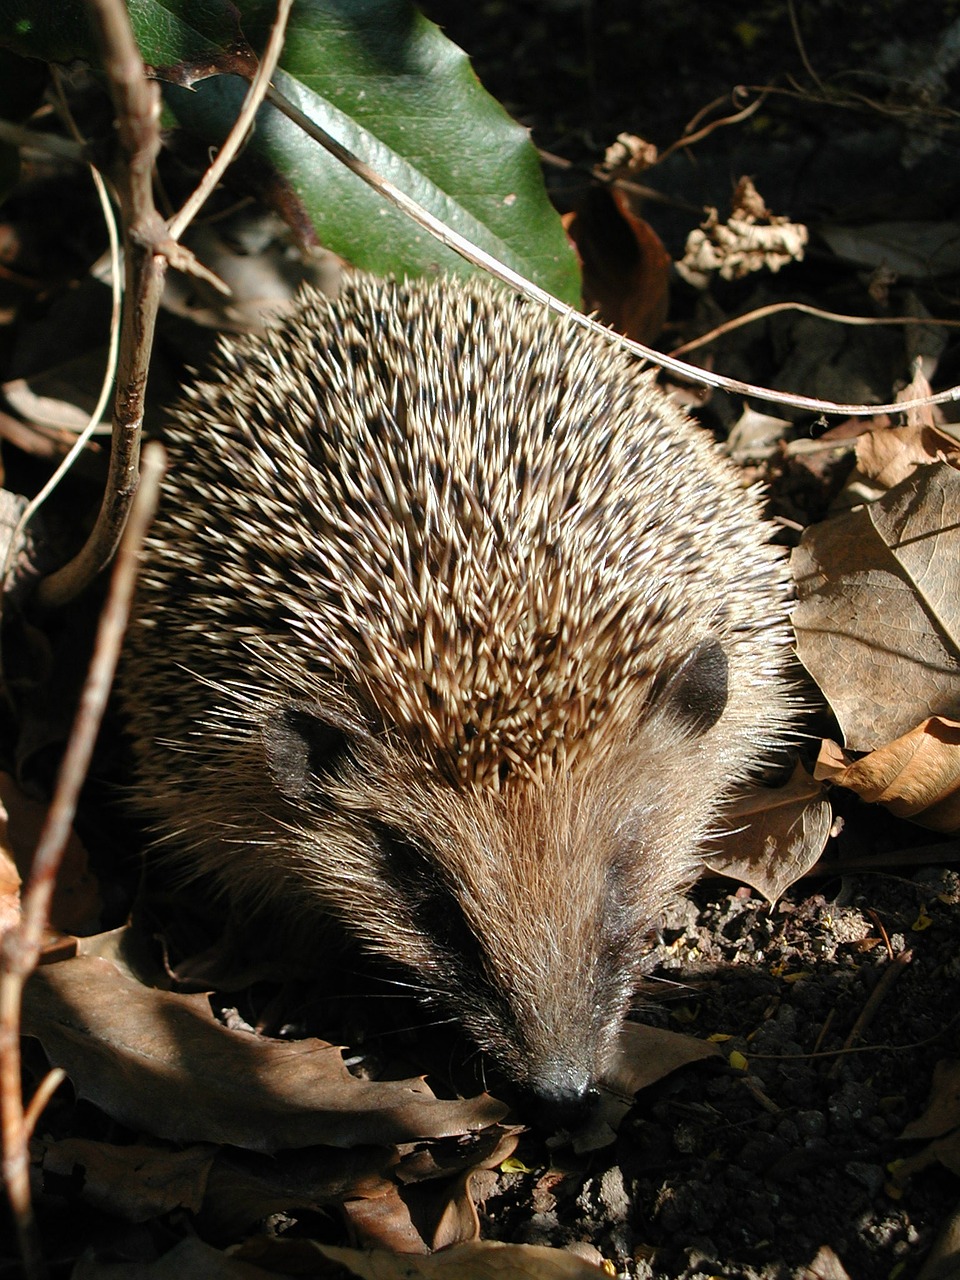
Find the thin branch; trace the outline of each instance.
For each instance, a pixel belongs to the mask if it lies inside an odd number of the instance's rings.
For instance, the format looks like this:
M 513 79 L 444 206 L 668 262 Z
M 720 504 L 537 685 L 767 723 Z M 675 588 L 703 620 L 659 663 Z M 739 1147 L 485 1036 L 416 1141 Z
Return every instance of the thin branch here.
M 102 505 L 95 525 L 85 545 L 70 562 L 40 582 L 37 598 L 42 607 L 55 608 L 75 598 L 109 563 L 115 552 L 136 488 L 145 392 L 155 326 L 167 265 L 201 276 L 226 293 L 227 289 L 176 242 L 246 137 L 253 117 L 263 99 L 283 43 L 291 0 L 280 0 L 262 65 L 250 86 L 243 107 L 215 161 L 194 194 L 169 227 L 155 207 L 152 188 L 153 168 L 159 148 L 159 86 L 148 81 L 123 0 L 87 0 L 113 99 L 123 162 L 119 183 L 125 250 L 125 296 L 109 470 Z
M 264 100 L 283 48 L 288 20 L 293 0 L 278 0 L 278 9 L 268 42 L 239 114 L 224 144 L 202 178 L 200 184 L 168 224 L 170 238 L 177 241 L 221 180 L 226 170 L 252 131 L 256 113 Z
M 130 609 L 143 539 L 155 510 L 163 467 L 163 449 L 154 443 L 144 453 L 143 479 L 118 550 L 110 591 L 99 622 L 94 651 L 54 793 L 33 857 L 29 878 L 22 896 L 22 915 L 19 925 L 5 933 L 0 944 L 0 1136 L 2 1140 L 4 1181 L 13 1213 L 27 1280 L 39 1280 L 44 1270 L 30 1200 L 28 1143 L 31 1127 L 45 1099 L 58 1082 L 52 1072 L 42 1084 L 37 1096 L 25 1113 L 21 1093 L 20 1023 L 23 988 L 38 959 L 63 851 L 69 838 L 81 788 L 85 778 L 108 697 Z
M 97 193 L 108 234 L 112 292 L 111 320 L 108 356 L 98 399 L 86 425 L 40 490 L 25 507 L 10 538 L 0 577 L 0 583 L 7 584 L 11 563 L 20 545 L 26 527 L 37 511 L 61 482 L 102 422 L 118 368 L 122 302 L 120 237 L 115 215 L 104 180 L 98 169 L 91 163 L 89 168 Z M 82 140 L 65 99 L 58 72 L 54 68 L 54 82 L 60 101 L 60 109 L 77 144 L 82 147 Z
M 117 181 L 124 229 L 125 295 L 110 460 L 104 498 L 94 528 L 82 549 L 70 562 L 43 580 L 38 589 L 38 602 L 45 608 L 57 607 L 74 598 L 113 559 L 137 486 L 144 394 L 153 335 L 166 266 L 162 246 L 167 237 L 165 223 L 153 205 L 152 168 L 160 147 L 159 117 L 160 101 L 159 85 L 148 81 L 123 0 L 88 0 L 88 7 L 113 100 L 123 161 Z
M 267 97 L 279 110 L 355 174 L 453 251 L 525 296 L 581 328 L 603 335 L 612 343 L 695 384 L 712 386 L 726 391 L 819 414 L 837 414 L 845 416 L 871 416 L 881 413 L 900 413 L 934 404 L 960 400 L 960 385 L 933 395 L 905 402 L 880 405 L 848 404 L 776 391 L 704 370 L 615 333 L 570 305 L 562 302 L 459 234 L 345 147 L 272 87 Z
M 960 328 L 960 321 L 914 316 L 882 317 L 857 316 L 833 312 L 802 303 L 792 301 L 769 304 L 732 318 L 694 339 L 672 349 L 671 356 L 678 356 L 700 348 L 743 326 L 782 312 L 795 312 L 849 326 L 902 326 L 909 325 Z

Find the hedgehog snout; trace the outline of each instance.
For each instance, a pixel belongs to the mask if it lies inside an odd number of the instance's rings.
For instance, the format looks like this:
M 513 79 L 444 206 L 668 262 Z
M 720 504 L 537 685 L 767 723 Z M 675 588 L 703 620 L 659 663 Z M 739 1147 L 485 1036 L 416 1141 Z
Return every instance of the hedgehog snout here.
M 588 1120 L 599 1103 L 600 1093 L 587 1075 L 571 1076 L 563 1064 L 559 1064 L 555 1071 L 546 1071 L 533 1083 L 521 1092 L 524 1113 L 530 1116 L 536 1124 L 545 1129 L 571 1129 L 579 1127 Z

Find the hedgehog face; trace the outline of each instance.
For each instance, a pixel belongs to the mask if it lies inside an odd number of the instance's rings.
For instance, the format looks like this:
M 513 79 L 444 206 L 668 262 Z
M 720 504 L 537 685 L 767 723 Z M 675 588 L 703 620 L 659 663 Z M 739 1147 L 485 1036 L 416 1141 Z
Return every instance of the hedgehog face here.
M 287 821 L 262 837 L 276 852 L 288 848 L 287 870 L 306 901 L 324 906 L 372 951 L 404 967 L 428 1000 L 451 1012 L 506 1076 L 556 1115 L 582 1101 L 605 1071 L 619 1026 L 638 984 L 649 936 L 665 905 L 696 873 L 696 850 L 723 783 L 721 753 L 707 740 L 727 704 L 727 664 L 720 642 L 709 639 L 660 672 L 637 709 L 638 722 L 601 752 L 573 754 L 578 764 L 545 779 L 497 777 L 497 784 L 465 786 L 425 762 L 398 734 L 373 734 L 358 728 L 358 714 L 330 718 L 297 705 L 268 716 L 261 729 L 266 770 L 291 809 Z M 699 800 L 691 802 L 688 781 L 691 767 L 700 774 Z

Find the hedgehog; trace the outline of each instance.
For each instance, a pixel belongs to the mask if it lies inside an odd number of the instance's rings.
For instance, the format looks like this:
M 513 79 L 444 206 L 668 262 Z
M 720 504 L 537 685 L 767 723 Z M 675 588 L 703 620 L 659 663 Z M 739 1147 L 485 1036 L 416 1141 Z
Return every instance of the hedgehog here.
M 290 922 L 333 923 L 370 955 L 400 967 L 428 1005 L 440 1005 L 513 1087 L 554 1117 L 582 1114 L 609 1064 L 664 908 L 695 879 L 727 796 L 787 737 L 791 715 L 784 570 L 759 504 L 706 432 L 679 411 L 645 368 L 608 340 L 486 281 L 395 282 L 353 278 L 332 301 L 308 289 L 267 333 L 221 340 L 212 373 L 185 391 L 166 434 L 171 460 L 161 508 L 150 536 L 119 689 L 136 772 L 132 799 L 163 847 L 222 887 L 240 912 L 270 904 Z

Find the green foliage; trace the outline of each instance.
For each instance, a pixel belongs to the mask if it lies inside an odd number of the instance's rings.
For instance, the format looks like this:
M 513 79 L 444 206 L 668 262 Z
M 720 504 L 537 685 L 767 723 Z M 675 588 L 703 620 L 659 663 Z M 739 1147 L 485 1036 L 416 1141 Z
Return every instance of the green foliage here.
M 291 17 L 276 87 L 319 125 L 452 228 L 568 302 L 579 300 L 579 273 L 573 253 L 545 193 L 536 154 L 528 136 L 480 86 L 464 53 L 405 0 L 298 0 Z M 473 269 L 348 172 L 269 104 L 263 106 L 246 153 L 267 192 L 294 223 L 306 217 L 322 243 L 360 267 L 380 273 L 417 275 L 441 269 L 468 275 Z M 129 11 L 144 59 L 163 82 L 167 106 L 180 126 L 215 146 L 226 136 L 247 86 L 239 72 L 253 65 L 250 53 L 263 47 L 276 11 L 270 0 L 242 0 L 235 6 L 223 0 L 130 0 Z M 80 0 L 0 0 L 0 45 L 25 56 L 58 62 L 81 58 L 96 63 L 95 49 Z

